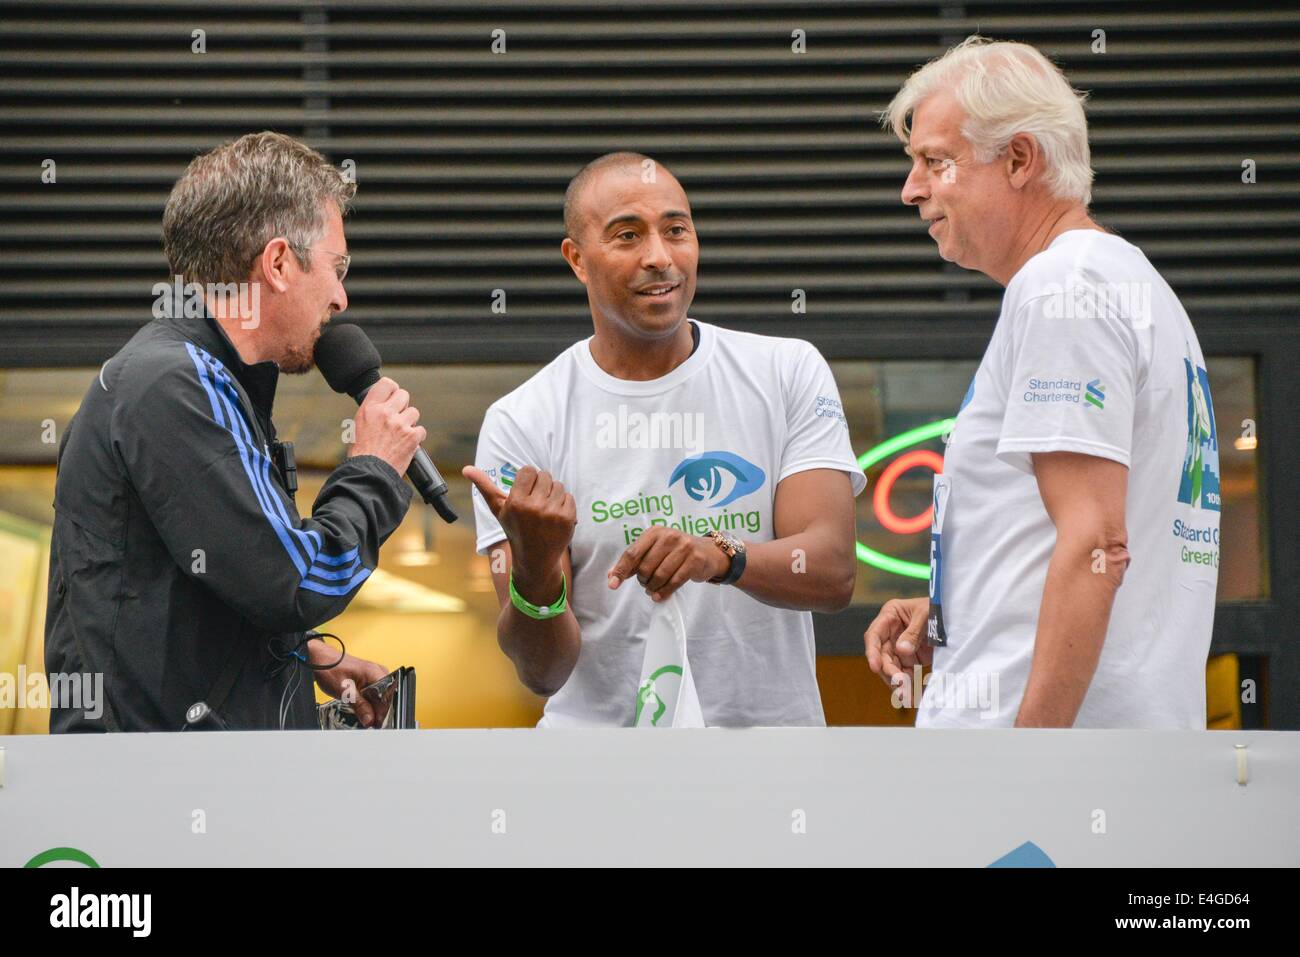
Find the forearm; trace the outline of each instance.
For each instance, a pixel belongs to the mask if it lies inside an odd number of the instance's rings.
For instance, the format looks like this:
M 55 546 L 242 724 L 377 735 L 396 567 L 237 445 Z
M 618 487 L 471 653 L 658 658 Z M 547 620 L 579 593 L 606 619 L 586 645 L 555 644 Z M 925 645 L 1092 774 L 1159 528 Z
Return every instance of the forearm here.
M 1030 674 L 1015 724 L 1019 727 L 1072 727 L 1096 669 L 1105 638 L 1114 598 L 1129 560 L 1123 542 L 1083 536 L 1059 536 L 1049 564 L 1040 610 Z
M 505 601 L 498 622 L 498 640 L 501 648 L 514 664 L 521 682 L 536 694 L 546 697 L 553 695 L 566 683 L 576 665 L 581 645 L 580 628 L 570 606 L 557 617 L 544 620 L 535 619 L 523 613 L 510 601 Z M 515 587 L 521 596 L 533 604 L 542 605 L 556 600 L 564 587 L 562 566 L 557 562 L 554 567 L 535 572 L 515 564 L 513 570 Z
M 830 613 L 844 609 L 851 602 L 856 571 L 851 543 L 846 544 L 824 529 L 811 529 L 803 532 L 763 543 L 747 543 L 747 560 L 745 570 L 736 586 L 758 600 L 774 607 Z

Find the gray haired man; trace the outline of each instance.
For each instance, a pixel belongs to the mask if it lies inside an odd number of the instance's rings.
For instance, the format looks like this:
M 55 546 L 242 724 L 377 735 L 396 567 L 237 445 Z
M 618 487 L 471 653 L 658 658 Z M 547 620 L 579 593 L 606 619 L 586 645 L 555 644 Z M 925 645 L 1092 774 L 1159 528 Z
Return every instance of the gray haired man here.
M 1093 222 L 1088 211 L 1092 178 L 1082 98 L 1053 64 L 1031 46 L 971 38 L 911 75 L 884 115 L 913 162 L 901 198 L 918 209 L 943 259 L 987 275 L 1006 287 L 997 327 L 962 404 L 935 487 L 930 597 L 888 602 L 864 635 L 870 667 L 911 701 L 922 664 L 934 664 L 918 710 L 917 727 L 1067 727 L 1204 728 L 1204 669 L 1211 636 L 1218 563 L 1220 492 L 1217 436 L 1205 362 L 1194 331 L 1178 299 L 1139 249 Z
M 65 434 L 59 455 L 46 628 L 46 666 L 51 673 L 103 673 L 106 704 L 100 716 L 52 701 L 51 731 L 178 731 L 201 700 L 231 729 L 306 728 L 314 726 L 313 680 L 335 697 L 382 677 L 386 670 L 310 637 L 309 630 L 342 611 L 377 564 L 379 547 L 405 516 L 411 493 L 401 477 L 425 434 L 407 394 L 387 379 L 372 387 L 358 413 L 352 455 L 327 478 L 308 519 L 297 513 L 292 446 L 278 441 L 271 414 L 278 374 L 308 372 L 321 327 L 348 305 L 343 285 L 349 258 L 341 220 L 356 189 L 311 148 L 286 136 L 269 132 L 247 135 L 196 158 L 174 187 L 163 216 L 163 241 L 174 282 L 156 285 L 155 317 L 100 368 Z M 363 724 L 375 717 L 362 696 L 355 703 Z

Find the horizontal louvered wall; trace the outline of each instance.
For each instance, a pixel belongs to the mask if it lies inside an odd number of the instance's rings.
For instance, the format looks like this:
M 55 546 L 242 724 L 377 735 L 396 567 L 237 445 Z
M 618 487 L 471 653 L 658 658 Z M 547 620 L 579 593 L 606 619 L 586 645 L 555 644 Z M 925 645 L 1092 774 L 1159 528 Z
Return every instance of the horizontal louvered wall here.
M 303 137 L 336 161 L 355 160 L 359 193 L 347 230 L 353 255 L 348 316 L 369 327 L 389 361 L 543 360 L 590 329 L 583 292 L 559 256 L 562 194 L 570 175 L 594 155 L 616 148 L 641 149 L 673 167 L 688 189 L 702 240 L 699 291 L 692 314 L 704 320 L 810 338 L 831 354 L 868 356 L 925 342 L 929 352 L 967 352 L 987 334 L 1001 290 L 983 277 L 941 263 L 915 212 L 898 201 L 907 166 L 896 140 L 873 121 L 911 69 L 970 32 L 1035 43 L 1064 66 L 1076 86 L 1089 90 L 1097 218 L 1148 250 L 1201 326 L 1222 329 L 1246 319 L 1292 320 L 1300 297 L 1300 152 L 1300 12 L 1230 4 L 850 3 L 687 2 L 474 4 L 470 3 L 7 3 L 0 32 L 0 365 L 58 365 L 102 362 L 150 314 L 152 284 L 167 276 L 159 240 L 161 209 L 171 185 L 193 154 L 247 131 L 268 128 Z M 791 314 L 791 291 L 806 290 L 807 315 Z M 57 162 L 57 183 L 41 184 L 42 160 Z M 1256 160 L 1257 183 L 1242 184 L 1242 160 Z M 506 291 L 507 314 L 491 313 L 494 289 Z M 194 29 L 205 30 L 206 53 L 190 52 Z M 806 31 L 806 53 L 791 52 L 795 29 Z M 1105 30 L 1106 53 L 1093 52 L 1094 30 Z M 505 31 L 506 53 L 490 50 L 497 29 Z

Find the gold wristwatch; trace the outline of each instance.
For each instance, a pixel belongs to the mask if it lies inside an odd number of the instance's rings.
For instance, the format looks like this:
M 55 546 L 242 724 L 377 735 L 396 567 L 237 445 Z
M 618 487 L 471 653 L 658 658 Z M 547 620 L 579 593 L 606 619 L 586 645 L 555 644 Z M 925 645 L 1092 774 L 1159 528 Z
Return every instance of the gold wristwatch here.
M 733 584 L 740 578 L 744 571 L 746 563 L 746 545 L 738 539 L 725 533 L 714 530 L 710 530 L 704 537 L 708 538 L 731 559 L 731 563 L 729 571 L 721 577 L 710 579 L 709 583 L 722 584 Z

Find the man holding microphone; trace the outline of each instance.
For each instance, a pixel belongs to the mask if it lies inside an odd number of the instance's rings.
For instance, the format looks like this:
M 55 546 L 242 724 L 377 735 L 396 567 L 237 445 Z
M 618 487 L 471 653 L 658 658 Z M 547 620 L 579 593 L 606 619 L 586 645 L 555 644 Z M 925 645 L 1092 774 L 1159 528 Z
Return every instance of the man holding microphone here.
M 356 189 L 318 153 L 288 137 L 270 132 L 246 135 L 193 160 L 165 205 L 163 243 L 178 291 L 97 374 L 64 437 L 58 463 L 46 626 L 47 671 L 104 673 L 106 704 L 100 719 L 60 706 L 51 711 L 51 732 L 181 730 L 191 705 L 202 700 L 232 729 L 314 728 L 313 679 L 335 697 L 380 679 L 387 670 L 308 637 L 309 629 L 341 613 L 376 565 L 380 546 L 402 521 L 412 493 L 401 477 L 425 433 L 407 393 L 385 378 L 372 388 L 358 411 L 351 456 L 328 477 L 308 519 L 299 518 L 292 493 L 297 486 L 291 446 L 279 442 L 270 416 L 278 375 L 309 372 L 321 328 L 348 305 L 343 285 L 349 258 L 341 220 Z M 354 704 L 363 724 L 375 717 L 363 695 Z
M 903 203 L 917 207 L 943 259 L 982 272 L 1006 287 L 998 324 L 958 414 L 935 486 L 930 598 L 888 602 L 864 635 L 869 665 L 907 701 L 915 700 L 914 666 L 934 663 L 915 721 L 919 727 L 1205 728 L 1205 662 L 1211 638 L 1217 576 L 1220 508 L 1218 442 L 1205 362 L 1193 328 L 1176 296 L 1139 249 L 1099 226 L 1089 217 L 1092 175 L 1083 102 L 1057 67 L 1031 46 L 971 38 L 912 74 L 883 117 L 904 144 L 913 165 L 902 190 Z

